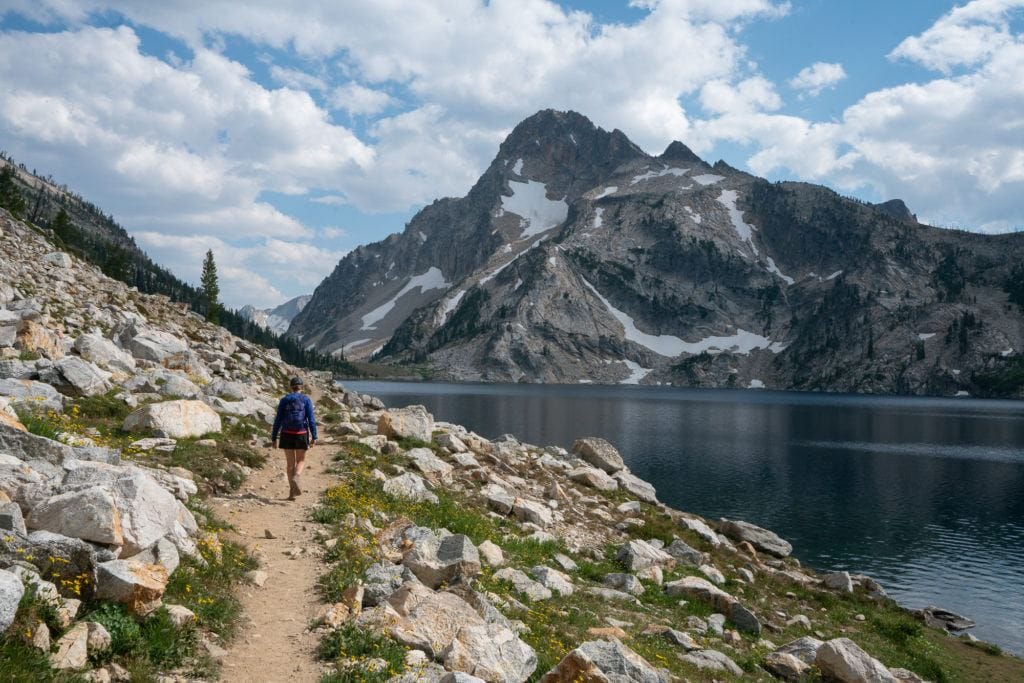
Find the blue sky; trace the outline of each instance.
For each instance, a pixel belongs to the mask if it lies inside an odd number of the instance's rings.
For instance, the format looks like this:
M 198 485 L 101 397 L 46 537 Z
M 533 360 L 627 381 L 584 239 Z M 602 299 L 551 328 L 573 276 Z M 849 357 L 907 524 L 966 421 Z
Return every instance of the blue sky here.
M 464 194 L 493 157 L 501 140 L 517 122 L 541 108 L 576 109 L 607 129 L 618 127 L 654 154 L 676 138 L 710 161 L 718 159 L 768 178 L 815 181 L 872 202 L 901 196 L 923 221 L 993 233 L 1024 228 L 1024 40 L 1021 35 L 1024 0 L 841 2 L 830 0 L 652 0 L 556 3 L 551 0 L 464 0 L 288 3 L 274 0 L 139 3 L 126 0 L 5 0 L 0 23 L 0 147 L 28 166 L 53 175 L 114 215 L 153 257 L 194 282 L 205 249 L 215 249 L 226 303 L 268 306 L 312 289 L 346 251 L 399 230 L 417 210 L 437 197 Z

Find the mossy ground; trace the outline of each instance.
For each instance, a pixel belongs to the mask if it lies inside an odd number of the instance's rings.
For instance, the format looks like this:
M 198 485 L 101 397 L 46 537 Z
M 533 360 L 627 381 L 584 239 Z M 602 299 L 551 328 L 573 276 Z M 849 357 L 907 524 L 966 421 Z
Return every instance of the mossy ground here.
M 924 625 L 890 601 L 877 601 L 861 593 L 847 595 L 798 585 L 759 573 L 753 586 L 732 580 L 723 587 L 764 617 L 780 610 L 789 616 L 804 614 L 812 621 L 812 632 L 797 625 L 761 635 L 779 645 L 816 631 L 826 638 L 849 637 L 890 667 L 905 667 L 936 683 L 963 683 L 1024 680 L 1024 661 L 962 643 Z M 389 496 L 371 473 L 375 467 L 386 471 L 391 464 L 406 464 L 402 455 L 379 455 L 364 445 L 348 443 L 338 455 L 341 483 L 326 492 L 314 518 L 331 526 L 336 543 L 326 556 L 331 568 L 320 580 L 325 599 L 332 602 L 378 558 L 372 535 L 359 527 L 347 527 L 341 522 L 350 513 L 379 525 L 402 516 L 420 525 L 466 534 L 477 544 L 489 539 L 503 548 L 507 565 L 527 571 L 538 563 L 556 567 L 552 556 L 567 550 L 559 543 L 540 544 L 520 538 L 516 524 L 487 513 L 469 496 L 438 489 L 439 504 L 413 503 Z M 601 559 L 573 556 L 579 568 L 571 574 L 577 589 L 573 595 L 529 604 L 527 611 L 504 610 L 509 619 L 520 620 L 528 627 L 521 637 L 536 650 L 539 662 L 534 677 L 538 678 L 578 644 L 594 638 L 587 629 L 609 626 L 608 618 L 628 623 L 626 644 L 653 663 L 692 682 L 730 679 L 726 674 L 701 671 L 678 659 L 681 651 L 662 637 L 640 635 L 647 624 L 662 624 L 681 629 L 690 615 L 705 618 L 714 610 L 694 599 L 683 604 L 649 582 L 638 606 L 606 602 L 579 589 L 597 585 L 608 572 L 623 570 L 614 559 L 614 545 L 607 546 Z M 725 571 L 730 564 L 741 565 L 739 557 L 722 554 L 653 506 L 641 506 L 645 526 L 629 532 L 630 536 L 671 541 L 674 536 L 713 556 L 713 563 Z M 364 668 L 366 660 L 375 656 L 348 627 L 326 641 L 320 655 L 339 664 L 339 673 L 324 680 L 353 680 L 376 675 Z M 717 640 L 697 636 L 697 640 L 732 657 L 744 671 L 743 680 L 775 680 L 758 665 L 769 649 L 754 637 L 743 634 L 743 644 L 734 650 Z M 521 600 L 510 584 L 493 579 L 494 570 L 485 566 L 477 587 L 494 595 Z M 700 575 L 695 567 L 678 567 L 666 573 L 665 582 L 687 575 Z M 621 494 L 612 494 L 609 502 L 620 503 Z M 407 442 L 404 447 L 431 445 Z

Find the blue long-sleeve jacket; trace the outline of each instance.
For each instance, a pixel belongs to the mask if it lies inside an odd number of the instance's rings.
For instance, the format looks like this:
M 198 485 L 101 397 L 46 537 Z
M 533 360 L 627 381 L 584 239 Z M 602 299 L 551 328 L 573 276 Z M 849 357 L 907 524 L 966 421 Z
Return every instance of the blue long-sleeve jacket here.
M 272 430 L 272 440 L 276 440 L 280 431 L 285 428 L 289 431 L 294 430 L 298 433 L 303 433 L 308 432 L 313 440 L 318 440 L 316 422 L 311 399 L 306 395 L 299 392 L 293 392 L 284 396 L 279 402 L 275 419 Z M 300 427 L 296 425 L 284 425 L 285 413 L 285 405 L 292 399 L 297 398 L 304 403 L 304 424 Z

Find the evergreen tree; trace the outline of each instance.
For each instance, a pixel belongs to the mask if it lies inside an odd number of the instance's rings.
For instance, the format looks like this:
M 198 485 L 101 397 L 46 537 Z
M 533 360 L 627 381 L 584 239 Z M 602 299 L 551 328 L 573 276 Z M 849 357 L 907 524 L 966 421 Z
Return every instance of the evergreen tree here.
M 201 278 L 201 283 L 206 311 L 206 316 L 207 320 L 215 324 L 219 324 L 219 316 L 221 305 L 218 300 L 219 294 L 219 285 L 215 262 L 212 250 L 208 250 L 203 263 Z
M 23 217 L 26 207 L 24 199 L 20 191 L 15 184 L 13 168 L 9 165 L 5 165 L 0 172 L 0 208 L 5 208 L 13 215 L 18 218 Z
M 71 223 L 69 215 L 65 209 L 61 208 L 57 214 L 51 222 L 50 227 L 58 238 L 62 241 L 66 243 L 71 241 L 73 227 Z

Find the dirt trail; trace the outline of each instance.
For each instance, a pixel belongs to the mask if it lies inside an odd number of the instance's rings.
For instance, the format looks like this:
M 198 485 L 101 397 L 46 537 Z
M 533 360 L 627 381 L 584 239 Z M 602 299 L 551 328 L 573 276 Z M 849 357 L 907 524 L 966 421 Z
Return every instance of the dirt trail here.
M 324 669 L 314 656 L 318 638 L 306 630 L 321 605 L 316 589 L 316 580 L 324 570 L 320 555 L 320 546 L 313 533 L 320 526 L 310 520 L 321 493 L 337 479 L 326 472 L 337 446 L 317 445 L 308 452 L 302 480 L 304 493 L 294 501 L 288 501 L 283 451 L 267 449 L 268 461 L 263 469 L 255 471 L 236 494 L 215 499 L 215 510 L 237 528 L 237 540 L 256 550 L 261 562 L 260 570 L 269 575 L 263 588 L 250 585 L 242 586 L 240 595 L 244 610 L 242 627 L 223 663 L 222 680 L 232 682 L 250 682 L 318 681 Z M 297 548 L 304 551 L 294 560 L 287 552 Z M 266 538 L 266 531 L 277 538 Z

